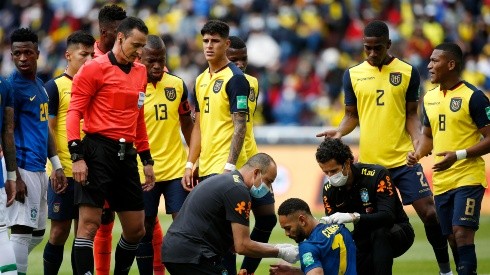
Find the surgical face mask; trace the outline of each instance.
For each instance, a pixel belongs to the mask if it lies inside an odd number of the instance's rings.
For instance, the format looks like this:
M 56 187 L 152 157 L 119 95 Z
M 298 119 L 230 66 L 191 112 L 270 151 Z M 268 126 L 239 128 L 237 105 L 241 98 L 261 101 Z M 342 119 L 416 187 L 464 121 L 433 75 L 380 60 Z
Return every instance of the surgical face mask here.
M 337 187 L 344 186 L 346 183 L 348 178 L 349 177 L 345 175 L 344 176 L 342 172 L 344 168 L 344 165 L 342 169 L 342 170 L 335 174 L 327 178 L 332 186 Z
M 257 187 L 254 185 L 253 184 L 250 190 L 250 192 L 251 196 L 255 198 L 261 198 L 265 196 L 270 191 L 267 185 L 263 182 L 262 181 L 262 176 L 260 176 L 261 178 L 261 183 L 259 187 Z

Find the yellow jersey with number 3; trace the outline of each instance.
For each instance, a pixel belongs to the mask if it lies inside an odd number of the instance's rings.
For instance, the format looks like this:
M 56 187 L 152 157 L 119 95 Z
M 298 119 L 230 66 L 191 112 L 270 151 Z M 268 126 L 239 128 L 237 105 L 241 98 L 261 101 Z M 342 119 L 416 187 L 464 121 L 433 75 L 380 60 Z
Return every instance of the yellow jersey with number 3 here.
M 144 102 L 145 120 L 149 141 L 151 154 L 154 161 L 153 169 L 155 174 L 156 182 L 166 181 L 182 177 L 187 157 L 187 153 L 181 138 L 180 116 L 186 115 L 189 116 L 191 111 L 188 101 L 188 92 L 183 80 L 175 75 L 165 72 L 161 80 L 154 85 L 152 82 L 147 84 L 145 101 Z M 138 157 L 138 165 L 141 183 L 145 183 L 145 177 L 143 171 L 143 165 Z
M 250 86 L 243 73 L 234 63 L 230 62 L 223 68 L 211 74 L 208 69 L 199 75 L 196 80 L 195 87 L 195 110 L 200 113 L 201 145 L 201 150 L 199 158 L 199 176 L 206 176 L 212 174 L 219 174 L 223 172 L 230 152 L 232 137 L 234 133 L 234 123 L 232 119 L 233 113 L 243 112 L 248 114 L 248 101 Z M 237 170 L 246 163 L 247 156 L 243 146 L 236 163 Z
M 440 152 L 466 149 L 478 143 L 481 138 L 480 128 L 490 125 L 490 106 L 489 99 L 479 90 L 470 84 L 463 81 L 451 89 L 446 91 L 441 91 L 439 86 L 429 91 L 424 97 L 424 126 L 431 128 L 433 140 L 433 147 L 434 163 L 440 162 L 444 157 L 435 155 Z M 487 187 L 485 172 L 485 164 L 482 157 L 468 158 L 457 161 L 447 170 L 439 172 L 434 172 L 433 177 L 434 194 L 438 195 L 453 189 L 464 186 L 480 185 Z
M 344 75 L 343 82 L 345 94 L 345 104 L 349 106 L 357 106 L 359 118 L 360 134 L 359 162 L 382 165 L 387 168 L 395 168 L 406 164 L 406 156 L 409 151 L 414 151 L 410 136 L 406 130 L 406 101 L 418 102 L 420 78 L 418 71 L 409 64 L 397 58 L 393 58 L 389 64 L 380 67 L 372 66 L 366 61 L 347 70 Z

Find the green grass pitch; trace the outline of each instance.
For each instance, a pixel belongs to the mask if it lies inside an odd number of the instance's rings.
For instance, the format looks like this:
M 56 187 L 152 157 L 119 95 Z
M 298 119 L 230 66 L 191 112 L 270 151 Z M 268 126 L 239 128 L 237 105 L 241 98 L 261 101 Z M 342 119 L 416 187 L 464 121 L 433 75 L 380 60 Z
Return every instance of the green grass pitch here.
M 416 235 L 415 242 L 408 252 L 395 260 L 393 270 L 395 275 L 412 274 L 424 275 L 427 274 L 438 275 L 438 269 L 432 249 L 426 239 L 423 226 L 418 217 L 411 215 L 410 220 L 414 227 Z M 480 222 L 480 228 L 476 234 L 476 245 L 478 261 L 478 274 L 490 274 L 490 216 L 482 216 Z M 33 250 L 29 256 L 29 263 L 28 274 L 43 274 L 42 266 L 43 250 L 49 234 L 49 222 L 43 242 Z M 60 275 L 71 274 L 70 257 L 73 236 L 70 237 L 65 247 L 64 260 L 60 270 Z M 282 229 L 277 225 L 271 237 L 270 243 L 293 243 L 294 241 L 286 237 Z M 259 268 L 255 274 L 260 275 L 268 274 L 268 270 L 269 264 L 276 263 L 278 259 L 263 259 Z M 116 245 L 122 230 L 116 220 L 113 241 L 113 248 Z M 167 229 L 171 221 L 170 215 L 161 215 L 160 220 L 165 231 Z M 130 274 L 138 274 L 136 263 L 133 264 Z M 238 266 L 241 262 L 242 257 L 238 256 Z M 453 262 L 452 267 L 454 274 L 456 274 Z M 113 268 L 113 260 L 111 263 Z M 319 212 L 318 216 L 322 215 Z

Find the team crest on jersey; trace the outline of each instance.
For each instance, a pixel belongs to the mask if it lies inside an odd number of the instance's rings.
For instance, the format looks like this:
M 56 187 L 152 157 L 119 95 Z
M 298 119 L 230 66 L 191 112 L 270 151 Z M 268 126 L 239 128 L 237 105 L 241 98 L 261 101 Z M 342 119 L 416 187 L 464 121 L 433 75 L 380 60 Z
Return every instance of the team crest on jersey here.
M 35 221 L 37 218 L 38 214 L 38 210 L 35 208 L 33 208 L 30 210 L 31 214 L 30 212 L 31 216 L 31 221 Z
M 369 197 L 368 190 L 366 188 L 362 188 L 360 191 L 360 193 L 361 201 L 365 203 L 369 201 Z
M 213 91 L 214 93 L 218 93 L 221 89 L 224 82 L 225 81 L 221 79 L 217 79 L 219 80 L 216 80 L 213 86 Z
M 254 87 L 250 87 L 249 100 L 252 102 L 254 102 L 256 98 L 255 97 L 255 91 Z
M 458 112 L 456 111 L 460 110 L 462 103 L 462 98 L 458 97 L 454 98 L 451 98 L 450 105 L 450 110 L 454 112 Z
M 175 100 L 177 95 L 176 94 L 176 89 L 172 87 L 167 87 L 169 88 L 164 88 L 166 98 L 170 101 L 174 101 Z
M 53 206 L 53 212 L 58 213 L 59 213 L 60 209 L 60 203 L 55 203 Z
M 390 73 L 389 81 L 393 86 L 397 86 L 401 83 L 402 79 L 402 74 L 399 72 L 392 72 L 394 73 Z

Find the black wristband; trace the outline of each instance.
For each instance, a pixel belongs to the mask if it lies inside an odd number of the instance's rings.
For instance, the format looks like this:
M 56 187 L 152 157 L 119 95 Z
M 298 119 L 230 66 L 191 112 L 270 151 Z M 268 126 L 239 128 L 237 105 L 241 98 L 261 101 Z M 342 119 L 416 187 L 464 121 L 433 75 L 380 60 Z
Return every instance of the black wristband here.
M 68 147 L 70 154 L 83 154 L 82 148 L 82 144 L 81 140 L 73 140 L 68 142 Z
M 138 153 L 140 157 L 142 163 L 144 163 L 148 161 L 148 160 L 152 160 L 152 156 L 151 155 L 150 150 L 146 150 Z

